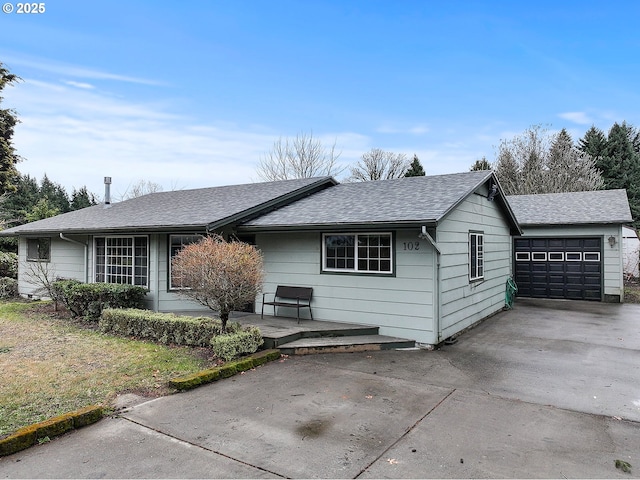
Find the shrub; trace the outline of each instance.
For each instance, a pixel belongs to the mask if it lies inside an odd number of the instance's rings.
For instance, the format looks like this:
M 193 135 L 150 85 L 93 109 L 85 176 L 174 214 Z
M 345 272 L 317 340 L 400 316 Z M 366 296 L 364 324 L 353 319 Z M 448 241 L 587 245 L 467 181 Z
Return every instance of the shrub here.
M 7 277 L 17 279 L 18 273 L 18 254 L 11 252 L 0 252 L 0 277 Z
M 212 337 L 222 334 L 222 324 L 219 320 L 208 317 L 198 317 L 180 316 L 169 313 L 160 313 L 136 309 L 109 309 L 103 310 L 99 325 L 101 331 L 124 336 L 131 336 L 148 339 L 160 343 L 193 346 L 209 346 Z M 227 329 L 237 333 L 242 327 L 236 322 L 231 322 L 227 325 Z
M 211 339 L 211 343 L 215 355 L 228 361 L 242 354 L 250 354 L 256 352 L 260 346 L 264 343 L 260 330 L 256 327 L 249 327 L 235 333 L 227 334 L 216 336 Z
M 226 242 L 219 234 L 203 238 L 200 242 L 188 245 L 181 249 L 172 260 L 172 272 L 174 279 L 182 285 L 191 287 L 179 290 L 179 294 L 196 301 L 213 310 L 218 310 L 224 331 L 230 312 L 241 308 L 254 299 L 261 289 L 263 278 L 263 260 L 261 254 L 254 246 L 238 241 Z
M 0 298 L 9 298 L 18 296 L 18 282 L 16 279 L 8 277 L 2 277 L 0 280 Z
M 62 302 L 75 317 L 84 317 L 95 320 L 99 319 L 104 308 L 142 308 L 147 290 L 139 286 L 119 284 L 93 283 L 83 283 L 76 280 L 60 280 L 53 283 L 52 292 L 54 300 Z

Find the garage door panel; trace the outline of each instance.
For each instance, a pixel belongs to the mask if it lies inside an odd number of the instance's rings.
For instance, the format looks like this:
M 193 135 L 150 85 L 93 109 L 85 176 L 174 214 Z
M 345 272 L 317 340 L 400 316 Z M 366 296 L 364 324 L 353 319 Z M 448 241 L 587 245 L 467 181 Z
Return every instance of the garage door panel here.
M 593 239 L 584 239 L 584 243 L 583 246 L 585 250 L 587 250 L 600 251 L 601 243 L 600 239 L 595 238 Z
M 602 277 L 603 265 L 601 259 L 602 238 L 522 238 L 514 239 L 514 248 L 515 276 L 519 291 L 517 295 L 544 298 L 556 298 L 601 300 L 602 294 Z
M 548 266 L 548 272 L 551 273 L 557 273 L 557 274 L 566 272 L 565 271 L 564 264 L 562 263 L 552 263 L 550 262 Z
M 580 263 L 576 262 L 574 263 L 566 263 L 565 268 L 566 273 L 571 274 L 579 274 L 583 273 L 583 265 Z
M 584 272 L 590 274 L 600 274 L 602 270 L 601 268 L 601 264 L 599 263 L 585 263 L 584 266 Z

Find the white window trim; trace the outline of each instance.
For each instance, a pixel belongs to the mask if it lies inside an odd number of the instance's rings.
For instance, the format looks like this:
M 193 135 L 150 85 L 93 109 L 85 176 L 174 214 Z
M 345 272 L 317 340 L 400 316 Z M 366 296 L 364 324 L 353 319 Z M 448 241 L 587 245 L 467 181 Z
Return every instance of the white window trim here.
M 577 252 L 573 251 L 575 252 L 566 252 L 565 255 L 566 262 L 581 262 L 582 260 L 582 252 Z M 577 256 L 577 258 L 570 258 L 570 256 Z
M 339 273 L 367 274 L 378 275 L 393 275 L 395 271 L 394 239 L 392 232 L 370 232 L 331 232 L 322 234 L 322 272 Z M 358 264 L 357 239 L 358 236 L 389 236 L 390 240 L 390 271 L 370 270 L 361 270 L 357 268 Z M 326 266 L 326 236 L 354 236 L 354 269 L 328 268 Z
M 532 252 L 532 261 L 537 262 L 546 262 L 547 260 L 547 252 Z
M 468 257 L 469 271 L 469 282 L 475 282 L 484 280 L 485 267 L 484 264 L 485 249 L 484 236 L 484 232 L 477 232 L 471 231 L 469 234 L 468 252 L 469 258 Z M 472 237 L 476 237 L 475 268 L 476 276 L 473 275 L 473 258 L 474 256 L 472 250 Z M 482 239 L 482 245 L 481 249 L 478 248 L 478 238 Z M 480 266 L 482 272 L 481 276 L 477 274 Z
M 191 287 L 179 286 L 173 286 L 173 282 L 172 263 L 173 258 L 171 253 L 172 245 L 172 237 L 193 237 L 197 236 L 201 238 L 205 238 L 205 235 L 197 233 L 186 233 L 182 234 L 170 234 L 168 240 L 168 264 L 169 262 L 168 269 L 169 273 L 168 282 L 168 290 L 173 291 L 186 290 Z
M 583 261 L 586 262 L 600 262 L 601 258 L 600 257 L 600 252 L 583 252 Z M 596 256 L 593 259 L 592 256 Z
M 516 261 L 521 261 L 526 262 L 530 261 L 530 252 L 516 252 Z
M 150 272 L 150 243 L 148 235 L 96 235 L 93 239 L 93 278 L 95 283 L 110 283 L 105 281 L 107 276 L 105 268 L 104 277 L 102 281 L 97 281 L 97 262 L 98 260 L 96 240 L 99 239 L 105 239 L 105 249 L 106 247 L 106 239 L 113 239 L 122 238 L 126 239 L 145 238 L 146 240 L 147 250 L 146 280 L 144 285 L 136 285 L 145 288 L 149 288 Z M 133 259 L 131 283 L 126 283 L 135 286 L 135 270 L 136 266 L 135 261 L 136 258 L 135 253 L 135 239 L 133 245 Z M 106 258 L 105 260 L 105 266 L 106 268 Z

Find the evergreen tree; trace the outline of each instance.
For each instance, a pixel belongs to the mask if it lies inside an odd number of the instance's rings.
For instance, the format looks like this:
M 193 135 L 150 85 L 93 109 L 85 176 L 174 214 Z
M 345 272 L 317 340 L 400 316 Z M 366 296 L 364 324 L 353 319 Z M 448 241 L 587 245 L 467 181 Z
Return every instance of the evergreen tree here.
M 476 160 L 474 164 L 471 166 L 470 171 L 480 171 L 489 170 L 493 169 L 489 161 L 483 156 L 482 159 Z
M 50 205 L 60 213 L 65 213 L 71 211 L 70 203 L 68 195 L 65 189 L 61 185 L 50 180 L 45 173 L 40 185 L 39 196 L 48 199 Z
M 71 198 L 70 207 L 71 211 L 77 210 L 91 206 L 96 205 L 98 203 L 94 194 L 88 191 L 86 185 L 77 190 L 74 187 Z
M 61 212 L 55 207 L 54 207 L 48 197 L 41 197 L 35 205 L 26 214 L 26 218 L 27 222 L 31 222 L 35 221 L 40 220 L 58 215 Z
M 414 153 L 413 159 L 407 171 L 404 176 L 406 177 L 425 176 L 425 171 L 419 160 L 417 155 Z
M 26 212 L 30 211 L 33 206 L 38 201 L 39 193 L 39 188 L 37 180 L 29 175 L 25 175 L 19 174 L 15 185 L 17 191 L 5 194 L 5 199 L 2 205 L 2 215 L 3 219 L 9 227 L 21 224 L 25 222 L 25 218 Z
M 13 109 L 0 109 L 0 195 L 8 192 L 12 192 L 16 190 L 15 182 L 19 174 L 16 168 L 16 164 L 20 161 L 20 157 L 16 153 L 12 145 L 12 138 L 15 126 L 19 121 Z M 0 61 L 0 94 L 5 86 L 14 84 L 21 79 L 17 76 L 10 73 Z M 0 104 L 4 98 L 0 95 Z
M 638 146 L 638 131 L 632 126 L 624 122 L 620 125 L 616 122 L 609 131 L 603 157 L 601 162 L 604 180 L 607 189 L 615 189 L 622 188 L 626 189 L 635 226 L 640 226 L 640 146 Z
M 594 126 L 592 126 L 578 142 L 578 149 L 591 156 L 596 162 L 598 168 L 601 168 L 599 163 L 604 155 L 604 151 L 607 143 L 607 139 L 604 133 L 599 129 Z

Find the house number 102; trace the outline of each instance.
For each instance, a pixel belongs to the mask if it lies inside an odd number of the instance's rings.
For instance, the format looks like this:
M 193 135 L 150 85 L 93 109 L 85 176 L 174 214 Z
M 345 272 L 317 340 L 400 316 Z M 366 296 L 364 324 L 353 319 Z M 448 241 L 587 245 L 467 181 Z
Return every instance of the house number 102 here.
M 403 250 L 408 251 L 419 250 L 420 248 L 420 244 L 419 240 L 414 242 L 403 242 Z

